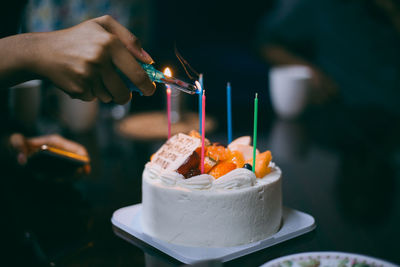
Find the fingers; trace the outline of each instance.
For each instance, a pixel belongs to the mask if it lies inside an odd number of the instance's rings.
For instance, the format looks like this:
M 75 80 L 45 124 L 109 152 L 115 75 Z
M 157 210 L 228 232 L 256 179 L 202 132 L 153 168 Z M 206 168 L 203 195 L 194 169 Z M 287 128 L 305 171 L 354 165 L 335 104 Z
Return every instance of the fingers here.
M 113 100 L 113 98 L 107 90 L 101 78 L 99 78 L 94 82 L 93 89 L 92 88 L 93 95 L 97 96 L 99 100 L 105 103 L 108 103 Z
M 131 93 L 118 73 L 118 69 L 146 96 L 154 94 L 155 86 L 150 80 L 147 74 L 140 65 L 138 61 L 150 63 L 154 60 L 143 50 L 139 41 L 132 33 L 116 21 L 111 16 L 104 16 L 92 20 L 87 23 L 82 23 L 81 26 L 72 28 L 68 33 L 73 36 L 68 39 L 79 40 L 80 46 L 75 46 L 73 51 L 82 51 L 79 53 L 66 53 L 68 57 L 73 59 L 67 69 L 70 79 L 60 78 L 60 84 L 66 88 L 65 91 L 74 98 L 79 98 L 85 101 L 89 101 L 96 97 L 103 102 L 109 102 L 112 100 L 119 104 L 123 104 L 131 99 Z M 88 31 L 91 35 L 91 39 L 86 38 Z M 63 49 L 63 52 L 72 51 Z
M 115 70 L 115 68 L 108 64 L 103 67 L 102 73 L 102 77 L 104 84 L 107 88 L 110 95 L 111 95 L 114 102 L 120 104 L 124 104 L 128 102 L 132 97 L 131 93 Z
M 312 85 L 311 96 L 311 100 L 314 104 L 318 104 L 318 105 L 326 103 L 332 100 L 336 97 L 338 92 L 338 88 L 335 82 L 329 77 L 327 75 L 316 69 L 313 69 L 312 77 L 311 81 Z
M 155 86 L 151 81 L 147 74 L 140 65 L 123 45 L 122 43 L 116 40 L 112 48 L 112 61 L 117 68 L 123 72 L 125 76 L 127 76 L 138 88 L 138 89 L 142 91 L 143 95 L 148 96 L 153 94 L 155 90 Z
M 29 151 L 27 143 L 25 137 L 21 134 L 17 133 L 10 135 L 9 141 L 12 151 L 13 149 L 12 154 L 16 154 L 18 163 L 21 165 L 23 165 L 27 162 L 27 158 Z
M 93 19 L 103 27 L 109 32 L 117 36 L 120 40 L 133 55 L 136 58 L 145 63 L 150 64 L 154 62 L 150 55 L 143 49 L 138 38 L 130 32 L 130 31 L 120 24 L 109 15 L 106 15 L 95 19 Z
M 30 146 L 39 147 L 43 145 L 46 145 L 51 146 L 71 152 L 84 156 L 88 156 L 87 150 L 81 145 L 77 143 L 70 140 L 64 138 L 58 135 L 48 135 L 44 136 L 37 137 L 31 138 L 26 140 Z

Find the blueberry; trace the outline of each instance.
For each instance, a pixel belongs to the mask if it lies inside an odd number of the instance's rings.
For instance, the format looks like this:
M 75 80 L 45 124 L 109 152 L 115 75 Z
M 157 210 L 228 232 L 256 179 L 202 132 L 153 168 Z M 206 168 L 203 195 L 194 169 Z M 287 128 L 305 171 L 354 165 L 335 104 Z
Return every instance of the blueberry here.
M 243 168 L 245 168 L 251 171 L 252 169 L 252 165 L 248 163 L 244 164 Z

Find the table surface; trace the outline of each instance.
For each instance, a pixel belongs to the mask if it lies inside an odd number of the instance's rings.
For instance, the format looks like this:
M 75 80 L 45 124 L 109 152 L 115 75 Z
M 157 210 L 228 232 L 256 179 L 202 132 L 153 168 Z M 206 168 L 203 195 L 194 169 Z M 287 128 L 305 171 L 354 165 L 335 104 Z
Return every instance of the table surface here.
M 399 244 L 400 208 L 399 179 L 400 162 L 399 143 L 396 136 L 399 131 L 398 121 L 393 121 L 388 118 L 372 120 L 369 115 L 354 116 L 330 111 L 321 112 L 313 110 L 299 120 L 287 121 L 260 113 L 258 144 L 260 150 L 271 149 L 274 161 L 283 169 L 283 205 L 311 214 L 316 220 L 317 228 L 312 232 L 277 245 L 223 264 L 227 266 L 258 266 L 275 258 L 300 252 L 323 251 L 340 251 L 367 255 L 400 264 Z M 57 266 L 180 266 L 180 262 L 127 235 L 128 242 L 117 236 L 110 220 L 113 212 L 119 208 L 141 202 L 141 173 L 150 156 L 162 144 L 163 140 L 147 142 L 131 140 L 118 134 L 115 122 L 104 119 L 97 123 L 96 129 L 86 134 L 69 135 L 88 148 L 92 161 L 92 173 L 87 177 L 75 180 L 70 179 L 40 178 L 26 172 L 15 175 L 14 179 L 20 179 L 9 195 L 12 204 L 8 206 L 6 214 L 11 214 L 17 228 L 31 244 L 44 262 Z M 252 135 L 252 120 L 245 120 L 246 116 L 251 116 L 251 107 L 245 112 L 234 112 L 235 123 L 234 136 Z M 225 128 L 221 123 L 219 128 L 207 137 L 212 140 L 226 144 Z M 216 113 L 217 120 L 224 124 L 224 119 Z M 205 266 L 219 266 L 215 263 L 205 263 Z

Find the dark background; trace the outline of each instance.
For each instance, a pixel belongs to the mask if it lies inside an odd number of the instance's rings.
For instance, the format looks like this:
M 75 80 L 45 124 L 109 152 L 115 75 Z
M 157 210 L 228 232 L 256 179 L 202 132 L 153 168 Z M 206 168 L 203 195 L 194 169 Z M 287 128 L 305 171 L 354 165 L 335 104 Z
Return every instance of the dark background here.
M 267 89 L 268 85 L 268 65 L 259 57 L 256 43 L 257 33 L 261 19 L 272 5 L 274 1 L 207 1 L 157 1 L 155 5 L 154 41 L 149 44 L 149 50 L 156 62 L 156 66 L 162 69 L 166 66 L 172 66 L 177 77 L 188 80 L 185 72 L 175 55 L 174 50 L 175 44 L 182 55 L 197 72 L 204 74 L 204 84 L 207 94 L 208 111 L 219 114 L 222 110 L 221 104 L 225 102 L 226 83 L 231 81 L 233 93 L 232 95 L 234 104 L 246 107 L 251 106 L 255 92 L 259 92 L 264 101 L 268 103 Z M 188 100 L 187 108 L 196 110 L 196 103 Z M 150 103 L 160 102 L 158 98 L 153 98 Z
M 258 266 L 272 259 L 295 253 L 311 251 L 338 251 L 358 253 L 400 263 L 398 248 L 400 218 L 399 183 L 400 164 L 399 135 L 399 118 L 373 109 L 362 110 L 339 106 L 311 107 L 299 120 L 287 121 L 276 117 L 271 108 L 268 92 L 268 64 L 259 56 L 256 44 L 258 25 L 263 15 L 273 7 L 273 1 L 158 1 L 154 2 L 154 26 L 151 40 L 145 47 L 155 60 L 157 68 L 172 66 L 178 78 L 187 79 L 174 54 L 175 44 L 188 62 L 199 72 L 203 73 L 207 98 L 207 113 L 218 121 L 218 127 L 207 135 L 211 140 L 226 143 L 225 110 L 225 85 L 229 80 L 232 84 L 234 109 L 233 113 L 234 137 L 252 134 L 253 103 L 254 93 L 259 92 L 259 146 L 260 150 L 271 149 L 275 162 L 283 169 L 283 205 L 309 213 L 315 217 L 318 229 L 308 234 L 230 262 L 225 266 Z M 126 138 L 116 131 L 118 121 L 100 116 L 96 126 L 86 133 L 75 133 L 56 122 L 61 134 L 86 146 L 92 159 L 92 174 L 79 180 L 55 175 L 43 175 L 2 163 L 1 187 L 2 221 L 4 253 L 10 266 L 170 266 L 180 266 L 179 262 L 142 243 L 133 245 L 121 239 L 114 234 L 110 220 L 113 212 L 121 207 L 141 203 L 141 175 L 144 165 L 165 140 L 142 141 Z M 164 87 L 159 85 L 154 97 L 142 98 L 135 96 L 131 106 L 131 113 L 164 108 Z M 185 97 L 186 109 L 197 111 L 197 97 Z

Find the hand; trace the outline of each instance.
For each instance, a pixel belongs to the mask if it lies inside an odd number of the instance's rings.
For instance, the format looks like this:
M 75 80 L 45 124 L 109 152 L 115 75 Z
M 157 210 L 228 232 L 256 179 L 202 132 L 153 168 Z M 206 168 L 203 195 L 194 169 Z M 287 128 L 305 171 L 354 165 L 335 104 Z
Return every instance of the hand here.
M 32 34 L 32 41 L 29 48 L 34 50 L 29 61 L 32 68 L 41 76 L 47 77 L 56 85 L 72 97 L 88 101 L 92 100 L 96 97 L 105 102 L 113 101 L 119 104 L 124 104 L 132 98 L 131 93 L 117 73 L 116 68 L 120 70 L 146 95 L 152 95 L 156 87 L 136 60 L 151 64 L 153 61 L 149 54 L 143 50 L 138 39 L 110 16 L 105 16 L 89 20 L 68 29 L 53 32 Z
M 320 70 L 316 68 L 311 68 L 312 72 L 311 87 L 312 85 L 311 96 L 311 102 L 315 104 L 320 105 L 325 104 L 333 100 L 338 96 L 339 92 L 338 86 L 333 80 Z
M 269 45 L 264 45 L 261 49 L 262 56 L 273 65 L 302 65 L 306 66 L 310 68 L 312 72 L 311 85 L 311 102 L 314 104 L 324 104 L 330 101 L 335 99 L 338 95 L 339 91 L 338 87 L 334 80 L 332 79 L 318 68 L 314 66 L 308 61 L 298 56 L 293 53 L 288 49 L 281 45 L 277 44 L 267 44 Z
M 84 156 L 88 156 L 87 150 L 81 145 L 77 143 L 70 140 L 64 138 L 58 135 L 49 135 L 31 138 L 25 138 L 22 134 L 16 133 L 11 135 L 9 139 L 9 143 L 11 150 L 12 155 L 14 155 L 19 165 L 25 165 L 27 162 L 28 156 L 36 149 L 43 145 L 46 145 L 58 148 Z

